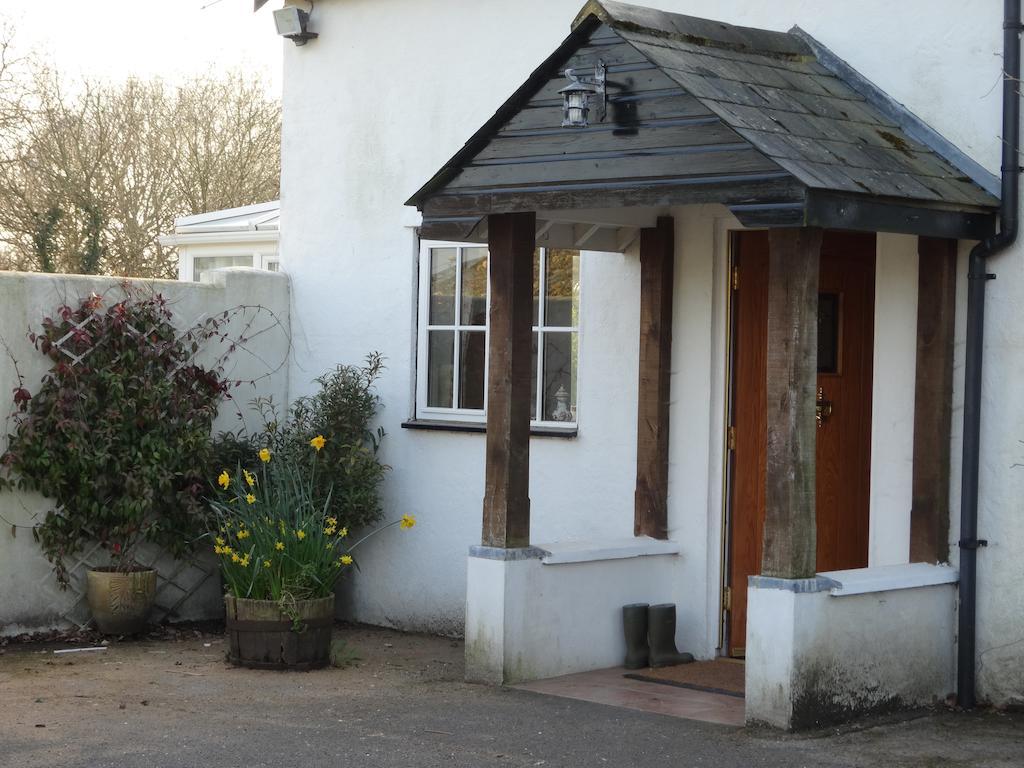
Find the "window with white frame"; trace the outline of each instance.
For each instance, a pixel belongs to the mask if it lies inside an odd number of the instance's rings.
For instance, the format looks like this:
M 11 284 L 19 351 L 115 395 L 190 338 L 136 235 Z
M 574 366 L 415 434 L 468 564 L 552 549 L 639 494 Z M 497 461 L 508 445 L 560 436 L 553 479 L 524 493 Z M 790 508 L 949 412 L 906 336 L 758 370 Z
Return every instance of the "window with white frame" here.
M 417 418 L 435 420 L 482 421 L 485 415 L 486 393 L 488 294 L 488 251 L 482 246 L 424 241 L 421 245 L 417 396 Z M 578 251 L 540 248 L 535 251 L 533 317 L 533 377 L 531 419 L 535 425 L 571 426 L 577 421 L 577 378 L 579 347 L 580 260 Z

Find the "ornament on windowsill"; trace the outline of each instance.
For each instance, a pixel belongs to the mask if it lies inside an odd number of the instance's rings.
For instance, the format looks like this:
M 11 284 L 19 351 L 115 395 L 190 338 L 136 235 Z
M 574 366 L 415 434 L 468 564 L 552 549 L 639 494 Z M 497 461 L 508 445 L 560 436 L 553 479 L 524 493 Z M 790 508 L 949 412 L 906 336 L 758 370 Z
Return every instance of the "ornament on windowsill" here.
M 551 417 L 553 421 L 564 422 L 569 422 L 573 420 L 573 414 L 569 407 L 570 395 L 561 384 L 555 395 L 555 407 Z

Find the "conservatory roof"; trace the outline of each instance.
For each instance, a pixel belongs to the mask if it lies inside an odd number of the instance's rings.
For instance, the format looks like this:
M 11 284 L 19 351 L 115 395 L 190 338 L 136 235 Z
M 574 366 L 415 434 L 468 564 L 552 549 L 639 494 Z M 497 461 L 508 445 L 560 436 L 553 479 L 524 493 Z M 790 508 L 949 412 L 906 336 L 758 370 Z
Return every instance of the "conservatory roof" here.
M 193 234 L 215 232 L 279 232 L 280 210 L 280 200 L 246 206 L 226 209 L 199 214 L 175 218 L 175 234 Z

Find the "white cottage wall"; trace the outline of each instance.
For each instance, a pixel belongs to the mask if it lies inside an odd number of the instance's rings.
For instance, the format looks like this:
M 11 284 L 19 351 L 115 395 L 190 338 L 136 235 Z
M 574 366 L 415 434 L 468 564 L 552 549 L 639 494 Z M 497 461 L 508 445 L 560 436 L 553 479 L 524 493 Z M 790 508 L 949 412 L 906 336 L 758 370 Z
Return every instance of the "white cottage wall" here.
M 297 394 L 309 390 L 313 377 L 340 361 L 354 362 L 374 348 L 387 355 L 390 367 L 381 387 L 386 460 L 394 467 L 386 487 L 388 515 L 413 512 L 422 522 L 410 535 L 387 534 L 366 548 L 350 600 L 356 616 L 366 621 L 458 633 L 462 630 L 466 547 L 478 541 L 483 483 L 483 438 L 474 435 L 401 430 L 413 407 L 417 249 L 411 230 L 420 216 L 402 203 L 451 156 L 566 34 L 581 0 L 527 0 L 511 5 L 471 0 L 424 3 L 413 0 L 327 0 L 317 4 L 312 24 L 321 37 L 301 49 L 285 42 L 282 266 L 293 276 L 296 352 L 290 379 Z M 978 0 L 889 2 L 877 0 L 828 6 L 806 0 L 646 0 L 668 10 L 783 31 L 797 23 L 993 172 L 999 167 L 999 58 L 1002 30 L 998 4 Z M 590 253 L 584 256 L 579 438 L 575 440 L 535 439 L 532 444 L 533 538 L 621 536 L 631 528 L 635 428 L 637 268 L 633 257 Z M 715 649 L 720 531 L 720 389 L 721 312 L 712 298 L 723 295 L 711 252 L 715 241 L 712 213 L 677 210 L 676 322 L 673 353 L 670 531 L 684 549 L 678 565 L 682 620 L 681 643 L 704 655 Z M 1024 598 L 1015 587 L 1021 571 L 1011 552 L 1024 546 L 1024 518 L 1019 509 L 1024 472 L 1010 467 L 1021 460 L 1024 422 L 1014 384 L 1024 373 L 1024 352 L 1017 326 L 1024 291 L 1019 247 L 992 264 L 1000 279 L 989 285 L 982 465 L 981 533 L 992 542 L 979 556 L 981 692 L 1001 702 L 1024 697 Z M 876 562 L 896 561 L 902 539 L 875 542 Z M 958 460 L 961 407 L 954 412 L 954 461 Z M 957 347 L 957 393 L 962 393 L 962 330 Z M 962 279 L 958 291 L 959 329 L 963 327 Z M 892 497 L 901 516 L 905 488 Z M 956 464 L 951 499 L 959 506 Z

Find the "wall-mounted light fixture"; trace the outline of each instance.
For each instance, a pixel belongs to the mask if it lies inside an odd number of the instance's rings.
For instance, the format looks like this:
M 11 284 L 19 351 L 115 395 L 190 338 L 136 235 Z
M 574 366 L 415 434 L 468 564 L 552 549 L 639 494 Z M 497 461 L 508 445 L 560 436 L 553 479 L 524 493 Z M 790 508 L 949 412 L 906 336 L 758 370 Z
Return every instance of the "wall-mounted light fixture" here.
M 308 40 L 315 38 L 319 35 L 315 32 L 308 31 L 308 26 L 310 14 L 300 9 L 291 6 L 274 10 L 274 20 L 278 34 L 291 40 L 297 45 L 305 45 Z
M 594 109 L 598 121 L 603 121 L 606 111 L 606 67 L 603 61 L 598 61 L 592 77 L 577 75 L 573 68 L 567 68 L 564 73 L 570 83 L 558 91 L 563 96 L 563 116 L 562 127 L 586 127 L 589 123 L 589 112 Z

